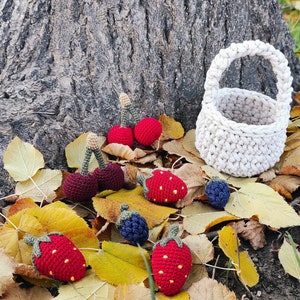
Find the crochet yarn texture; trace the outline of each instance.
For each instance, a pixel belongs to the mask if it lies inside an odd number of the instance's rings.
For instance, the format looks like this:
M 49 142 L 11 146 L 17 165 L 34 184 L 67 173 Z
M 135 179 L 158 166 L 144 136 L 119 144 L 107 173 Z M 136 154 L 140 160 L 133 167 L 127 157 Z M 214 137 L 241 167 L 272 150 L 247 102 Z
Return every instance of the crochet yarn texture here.
M 205 191 L 206 195 L 209 200 L 210 204 L 218 208 L 224 208 L 228 201 L 230 196 L 230 190 L 228 185 L 226 181 L 221 179 L 217 177 L 213 177 L 208 183 L 205 189 Z
M 121 214 L 116 223 L 116 226 L 123 238 L 130 242 L 130 244 L 135 245 L 140 244 L 138 245 L 143 245 L 148 239 L 149 233 L 149 229 L 146 220 L 137 212 L 133 210 L 129 210 L 129 206 L 126 204 L 122 204 L 121 209 L 120 207 Z
M 195 144 L 202 158 L 211 166 L 220 171 L 239 177 L 248 177 L 259 174 L 275 165 L 283 151 L 286 138 L 286 129 L 288 124 L 292 89 L 291 87 L 292 79 L 286 58 L 281 52 L 269 44 L 257 41 L 247 41 L 237 44 L 232 44 L 226 49 L 222 49 L 213 60 L 207 74 L 205 85 L 205 92 L 201 108 L 196 124 L 196 140 Z M 219 83 L 222 76 L 225 71 L 235 59 L 256 55 L 261 56 L 270 61 L 277 80 L 277 95 L 276 100 L 257 92 L 236 88 L 220 88 Z

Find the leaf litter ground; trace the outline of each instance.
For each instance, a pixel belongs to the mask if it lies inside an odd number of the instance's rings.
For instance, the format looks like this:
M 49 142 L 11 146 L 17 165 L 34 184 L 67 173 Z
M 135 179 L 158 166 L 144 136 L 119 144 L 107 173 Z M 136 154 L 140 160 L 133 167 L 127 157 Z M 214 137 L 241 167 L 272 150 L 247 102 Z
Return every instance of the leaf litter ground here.
M 169 224 L 178 223 L 181 229 L 180 234 L 193 252 L 193 269 L 183 292 L 172 298 L 177 299 L 209 299 L 297 299 L 300 293 L 298 256 L 300 240 L 299 194 L 300 178 L 300 149 L 298 124 L 299 106 L 292 109 L 286 148 L 278 165 L 256 178 L 232 178 L 213 169 L 202 161 L 194 147 L 194 130 L 185 133 L 179 123 L 164 114 L 159 119 L 163 126 L 162 138 L 150 147 L 133 149 L 117 145 L 104 145 L 106 137 L 99 137 L 99 146 L 106 152 L 105 159 L 113 159 L 123 166 L 126 179 L 125 188 L 118 191 L 104 191 L 96 196 L 89 205 L 73 204 L 65 200 L 61 187 L 62 180 L 70 173 L 57 170 L 43 169 L 44 165 L 42 154 L 32 146 L 16 137 L 9 145 L 4 157 L 4 167 L 16 181 L 16 193 L 20 198 L 14 205 L 3 207 L 2 211 L 8 219 L 3 219 L 0 231 L 0 248 L 6 249 L 0 262 L 6 265 L 13 258 L 12 265 L 8 265 L 1 277 L 0 292 L 4 299 L 32 297 L 33 291 L 45 299 L 96 299 L 103 296 L 107 299 L 138 299 L 141 295 L 150 298 L 147 272 L 138 248 L 126 244 L 114 226 L 118 216 L 120 205 L 125 202 L 145 217 L 150 229 L 149 241 L 156 242 L 167 231 Z M 30 249 L 22 240 L 25 233 L 41 235 L 50 231 L 60 231 L 69 237 L 82 251 L 91 268 L 80 282 L 55 288 L 58 283 L 38 275 L 30 263 Z M 144 198 L 142 188 L 136 184 L 136 173 L 149 174 L 153 168 L 167 168 L 187 183 L 189 191 L 184 199 L 171 206 L 158 206 Z M 205 185 L 212 176 L 218 176 L 228 182 L 231 188 L 231 197 L 225 209 L 214 209 L 208 204 L 205 192 Z M 66 147 L 66 157 L 70 168 L 79 168 L 82 164 L 87 133 L 84 133 Z M 283 242 L 288 240 L 285 231 L 289 232 L 295 245 L 280 253 Z M 149 260 L 153 243 L 146 243 L 144 255 Z M 15 284 L 21 280 L 22 285 L 30 288 L 20 290 Z M 92 157 L 89 168 L 94 169 L 97 161 Z M 122 272 L 112 272 L 117 266 L 122 266 Z M 40 286 L 46 286 L 51 293 L 46 294 L 45 288 L 35 290 Z M 157 293 L 158 299 L 170 299 L 161 294 Z M 128 281 L 129 274 L 134 274 L 133 279 Z M 59 221 L 52 217 L 60 214 Z M 83 225 L 83 219 L 91 226 Z

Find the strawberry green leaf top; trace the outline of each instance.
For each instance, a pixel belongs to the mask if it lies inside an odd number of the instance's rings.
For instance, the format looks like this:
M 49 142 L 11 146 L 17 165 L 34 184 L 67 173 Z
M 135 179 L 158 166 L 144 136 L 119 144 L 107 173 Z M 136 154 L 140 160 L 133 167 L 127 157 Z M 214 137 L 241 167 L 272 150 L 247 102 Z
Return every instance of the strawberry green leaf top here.
M 84 257 L 78 248 L 74 245 L 72 241 L 62 234 L 54 232 L 38 238 L 28 235 L 24 237 L 25 244 L 26 243 L 33 246 L 32 253 L 32 262 L 36 269 L 42 274 L 48 277 L 61 281 L 72 282 L 78 281 L 84 277 L 86 270 L 86 265 Z
M 176 295 L 179 292 L 186 281 L 190 272 L 192 265 L 192 256 L 190 250 L 186 244 L 184 244 L 180 238 L 175 236 L 178 232 L 178 225 L 171 225 L 168 237 L 165 238 L 155 244 L 152 254 L 151 259 L 151 264 L 154 280 L 158 286 L 161 292 L 168 296 Z

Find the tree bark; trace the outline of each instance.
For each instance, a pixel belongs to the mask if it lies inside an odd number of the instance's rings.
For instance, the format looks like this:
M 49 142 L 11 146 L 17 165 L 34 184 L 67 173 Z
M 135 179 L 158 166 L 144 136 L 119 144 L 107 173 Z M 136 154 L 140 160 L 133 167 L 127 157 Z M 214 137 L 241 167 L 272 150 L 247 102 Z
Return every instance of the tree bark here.
M 49 168 L 66 168 L 64 153 L 65 146 L 83 132 L 91 130 L 104 135 L 111 126 L 120 122 L 118 95 L 122 91 L 128 93 L 141 117 L 148 115 L 156 117 L 163 113 L 172 116 L 182 123 L 186 129 L 194 128 L 197 116 L 200 111 L 206 73 L 214 56 L 223 48 L 233 43 L 256 38 L 271 43 L 286 55 L 295 78 L 299 73 L 299 63 L 293 54 L 293 41 L 283 20 L 276 0 L 155 0 L 151 1 L 141 0 L 120 1 L 110 0 L 63 0 L 1 0 L 0 5 L 0 38 L 1 42 L 0 55 L 0 158 L 13 137 L 17 135 L 22 139 L 35 145 L 43 154 Z M 257 57 L 234 62 L 225 76 L 222 85 L 235 86 L 261 91 L 272 96 L 276 95 L 275 79 L 269 64 Z M 0 195 L 4 196 L 11 190 L 12 186 L 1 160 Z M 299 80 L 293 83 L 299 89 Z

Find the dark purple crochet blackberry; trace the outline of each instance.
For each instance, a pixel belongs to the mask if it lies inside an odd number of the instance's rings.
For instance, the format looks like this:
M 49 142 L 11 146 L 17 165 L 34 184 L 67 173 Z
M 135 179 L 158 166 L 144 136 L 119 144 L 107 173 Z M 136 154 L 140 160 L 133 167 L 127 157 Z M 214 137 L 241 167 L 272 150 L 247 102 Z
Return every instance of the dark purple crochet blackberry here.
M 133 210 L 129 210 L 129 206 L 126 204 L 122 204 L 121 209 L 120 207 L 121 214 L 116 223 L 116 226 L 123 238 L 127 240 L 130 244 L 135 245 L 140 244 L 138 245 L 143 245 L 148 239 L 149 233 L 149 229 L 146 220 L 137 212 Z
M 205 190 L 206 195 L 211 205 L 218 208 L 224 208 L 228 201 L 230 196 L 230 190 L 228 184 L 225 180 L 223 180 L 218 177 L 212 177 L 212 178 L 208 183 Z

